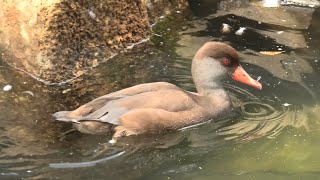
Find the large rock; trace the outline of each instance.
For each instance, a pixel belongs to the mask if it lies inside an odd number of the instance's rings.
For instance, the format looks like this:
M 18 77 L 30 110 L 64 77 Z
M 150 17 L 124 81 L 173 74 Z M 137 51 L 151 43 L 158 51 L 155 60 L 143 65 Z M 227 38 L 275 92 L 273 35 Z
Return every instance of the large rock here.
M 0 49 L 4 61 L 13 66 L 22 70 L 46 83 L 60 83 L 81 75 L 90 68 L 98 65 L 98 63 L 108 59 L 127 47 L 139 42 L 148 37 L 150 33 L 150 22 L 152 23 L 161 15 L 167 14 L 171 10 L 175 8 L 181 8 L 187 5 L 186 0 L 163 0 L 159 1 L 139 0 L 120 0 L 116 1 L 110 0 L 82 0 L 78 1 L 72 0 L 9 0 L 0 2 Z

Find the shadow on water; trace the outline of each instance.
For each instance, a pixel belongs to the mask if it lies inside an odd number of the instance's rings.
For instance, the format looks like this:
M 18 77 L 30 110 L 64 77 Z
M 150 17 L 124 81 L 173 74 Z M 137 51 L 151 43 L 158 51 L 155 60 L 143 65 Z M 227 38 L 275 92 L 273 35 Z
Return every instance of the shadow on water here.
M 207 15 L 217 12 L 225 1 L 190 1 L 194 15 L 188 15 L 185 21 L 183 16 L 179 16 L 177 22 L 172 20 L 178 17 L 168 17 L 171 21 L 164 20 L 154 28 L 154 34 L 152 41 L 156 46 L 150 43 L 139 45 L 132 50 L 99 65 L 97 69 L 82 77 L 62 86 L 45 86 L 18 72 L 14 72 L 4 64 L 0 64 L 0 82 L 2 86 L 12 85 L 12 91 L 0 91 L 0 133 L 1 138 L 0 179 L 32 178 L 37 179 L 53 178 L 62 179 L 103 179 L 107 178 L 122 179 L 166 179 L 171 178 L 214 179 L 246 179 L 250 178 L 265 179 L 289 179 L 302 177 L 315 178 L 319 176 L 320 160 L 317 155 L 320 149 L 318 138 L 320 134 L 319 112 L 320 66 L 319 37 L 319 9 L 315 10 L 308 29 L 297 29 L 304 37 L 308 47 L 293 48 L 288 44 L 279 43 L 272 35 L 280 31 L 293 30 L 285 26 L 267 23 L 263 23 L 233 14 L 226 14 L 215 17 Z M 63 134 L 72 128 L 69 124 L 53 122 L 51 114 L 59 110 L 73 109 L 84 103 L 104 94 L 137 84 L 156 81 L 165 81 L 173 83 L 187 90 L 194 91 L 190 69 L 192 55 L 205 41 L 224 41 L 237 48 L 242 58 L 244 68 L 255 78 L 261 77 L 263 90 L 259 91 L 227 79 L 223 80 L 223 85 L 230 94 L 235 109 L 226 117 L 191 128 L 159 135 L 145 135 L 122 138 L 114 145 L 109 145 L 110 135 L 88 135 L 75 132 Z M 220 34 L 221 23 L 228 23 L 235 30 L 241 27 L 248 27 L 243 36 Z M 259 51 L 276 51 L 280 48 L 283 53 L 273 56 L 262 55 Z M 208 10 L 204 2 L 212 3 Z M 199 6 L 196 2 L 202 2 Z M 263 32 L 272 33 L 267 35 Z

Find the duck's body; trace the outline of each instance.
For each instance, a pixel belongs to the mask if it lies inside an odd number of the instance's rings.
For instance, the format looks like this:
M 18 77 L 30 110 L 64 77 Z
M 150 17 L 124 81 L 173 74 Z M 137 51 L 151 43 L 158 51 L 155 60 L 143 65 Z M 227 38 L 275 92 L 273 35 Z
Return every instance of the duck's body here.
M 211 42 L 205 44 L 197 53 L 194 57 L 192 71 L 193 77 L 198 93 L 194 93 L 186 91 L 172 84 L 164 82 L 160 82 L 141 84 L 102 96 L 84 105 L 73 111 L 62 111 L 54 114 L 57 120 L 72 122 L 79 131 L 92 134 L 100 134 L 115 131 L 114 137 L 133 135 L 145 133 L 155 133 L 163 131 L 177 129 L 213 119 L 223 115 L 231 110 L 231 102 L 229 97 L 220 84 L 220 80 L 225 73 L 230 69 L 232 72 L 241 71 L 239 75 L 232 74 L 233 78 L 237 80 L 261 89 L 261 84 L 253 80 L 239 65 L 237 52 L 232 48 L 222 43 Z M 228 58 L 226 64 L 221 65 L 221 60 L 223 64 L 225 59 Z
M 138 85 L 109 94 L 98 98 L 84 105 L 73 111 L 62 111 L 55 114 L 56 118 L 62 121 L 69 121 L 74 122 L 77 129 L 83 132 L 92 134 L 105 133 L 113 129 L 115 125 L 115 137 L 126 135 L 161 132 L 160 131 L 178 129 L 190 125 L 196 124 L 217 117 L 230 110 L 231 104 L 227 95 L 222 89 L 212 92 L 207 95 L 198 94 L 185 91 L 172 84 L 164 82 L 156 82 Z

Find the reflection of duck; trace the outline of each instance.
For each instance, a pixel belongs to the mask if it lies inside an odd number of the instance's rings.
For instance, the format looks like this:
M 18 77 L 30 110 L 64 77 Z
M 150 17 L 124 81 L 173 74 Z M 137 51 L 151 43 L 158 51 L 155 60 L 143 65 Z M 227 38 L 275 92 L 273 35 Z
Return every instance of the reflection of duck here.
M 84 105 L 73 111 L 61 111 L 54 114 L 57 120 L 61 121 L 72 122 L 79 131 L 92 134 L 105 133 L 114 130 L 114 137 L 133 135 L 145 133 L 155 133 L 167 130 L 173 130 L 207 121 L 221 116 L 230 111 L 231 107 L 231 102 L 227 93 L 220 84 L 220 79 L 226 75 L 231 75 L 233 79 L 257 88 L 261 90 L 262 86 L 259 82 L 252 79 L 239 64 L 239 58 L 237 52 L 231 47 L 225 44 L 217 42 L 208 42 L 201 47 L 193 58 L 192 67 L 192 74 L 198 93 L 187 92 L 172 84 L 164 82 L 160 82 L 141 84 L 102 96 Z

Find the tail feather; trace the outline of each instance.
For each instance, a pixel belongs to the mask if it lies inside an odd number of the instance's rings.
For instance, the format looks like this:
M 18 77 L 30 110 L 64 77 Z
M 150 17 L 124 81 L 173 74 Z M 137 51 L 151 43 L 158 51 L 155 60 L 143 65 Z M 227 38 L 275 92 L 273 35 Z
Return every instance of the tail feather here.
M 75 116 L 72 114 L 72 111 L 60 111 L 53 114 L 53 115 L 56 119 L 58 121 L 71 122 L 76 123 L 80 123 L 82 121 L 101 121 L 100 119 L 92 118 L 89 117 Z
M 60 111 L 53 114 L 53 116 L 57 119 L 55 120 L 69 122 L 73 122 L 77 119 L 76 118 L 71 116 L 71 112 L 73 111 Z

